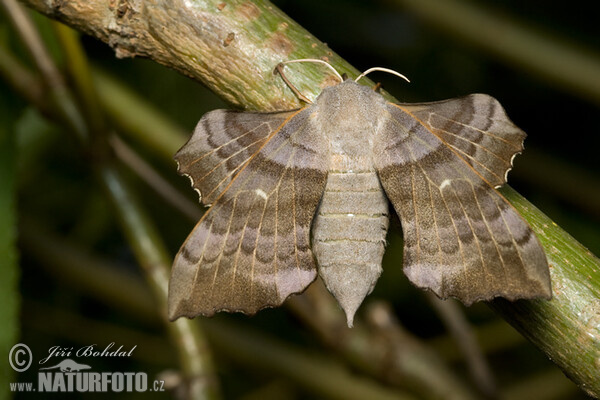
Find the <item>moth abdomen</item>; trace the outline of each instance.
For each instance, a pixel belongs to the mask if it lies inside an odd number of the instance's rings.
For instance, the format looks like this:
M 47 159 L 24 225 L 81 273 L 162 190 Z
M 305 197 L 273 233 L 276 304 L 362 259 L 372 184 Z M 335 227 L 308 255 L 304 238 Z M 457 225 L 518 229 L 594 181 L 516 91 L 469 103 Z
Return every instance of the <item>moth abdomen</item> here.
M 348 324 L 352 325 L 353 316 L 365 296 L 371 292 L 381 272 L 381 261 L 384 253 L 385 239 L 389 222 L 387 200 L 380 185 L 375 171 L 355 172 L 338 172 L 329 172 L 325 191 L 315 217 L 312 230 L 312 248 L 317 260 L 320 275 L 329 290 L 335 296 L 346 313 Z

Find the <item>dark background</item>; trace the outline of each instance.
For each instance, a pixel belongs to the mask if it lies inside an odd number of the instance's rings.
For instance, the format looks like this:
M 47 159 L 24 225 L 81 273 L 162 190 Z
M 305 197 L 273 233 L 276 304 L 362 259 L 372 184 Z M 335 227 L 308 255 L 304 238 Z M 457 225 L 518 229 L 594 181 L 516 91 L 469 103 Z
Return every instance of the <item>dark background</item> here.
M 391 68 L 409 77 L 411 84 L 390 75 L 376 73 L 371 77 L 402 102 L 432 101 L 478 92 L 490 94 L 500 101 L 513 121 L 528 133 L 525 152 L 517 158 L 508 180 L 511 185 L 595 254 L 600 254 L 600 176 L 598 118 L 599 104 L 589 101 L 580 93 L 565 90 L 554 82 L 496 57 L 489 52 L 424 21 L 393 1 L 368 2 L 354 1 L 281 0 L 274 3 L 361 71 L 376 65 Z M 78 152 L 77 144 L 67 140 L 62 132 L 44 120 L 0 82 L 1 94 L 17 116 L 17 127 L 22 154 L 19 171 L 19 212 L 116 261 L 133 274 L 138 274 L 135 261 L 112 216 Z M 22 342 L 30 344 L 35 354 L 44 354 L 48 347 L 59 344 L 78 348 L 93 340 L 85 324 L 98 323 L 98 330 L 106 329 L 106 343 L 122 339 L 119 327 L 140 334 L 138 351 L 143 357 L 118 364 L 108 359 L 96 368 L 107 370 L 139 370 L 154 374 L 176 365 L 164 333 L 159 328 L 134 321 L 78 291 L 42 266 L 40 260 L 23 252 L 21 256 L 23 305 L 22 320 Z M 227 106 L 200 84 L 147 60 L 137 59 L 118 60 L 108 46 L 85 36 L 83 41 L 92 62 L 113 74 L 189 132 L 205 111 Z M 498 13 L 520 21 L 527 26 L 598 53 L 600 40 L 600 25 L 593 1 L 492 1 L 470 2 L 492 8 Z M 410 286 L 401 272 L 400 230 L 397 224 L 390 232 L 383 274 L 374 292 L 367 300 L 384 299 L 392 304 L 401 322 L 413 333 L 432 343 L 446 335 L 444 329 L 419 291 Z M 516 335 L 515 343 L 500 352 L 491 352 L 489 358 L 501 389 L 510 388 L 527 378 L 556 368 L 544 355 Z M 324 352 L 314 337 L 283 309 L 263 311 L 254 317 L 222 316 L 270 333 L 297 345 Z M 140 184 L 139 191 L 174 254 L 193 226 Z M 226 398 L 236 398 L 250 394 L 273 377 L 246 369 L 218 357 L 219 370 Z M 500 325 L 498 332 L 506 332 L 502 322 L 484 305 L 478 304 L 465 311 L 475 327 Z M 174 176 L 175 166 L 156 161 L 156 168 L 194 199 L 196 195 L 188 186 L 187 179 Z M 579 391 L 565 384 L 565 391 L 544 398 L 583 398 Z M 312 398 L 303 389 L 286 390 L 284 398 Z M 41 142 L 39 153 L 26 144 Z M 43 18 L 37 18 L 42 30 L 49 28 Z M 456 370 L 463 371 L 465 366 L 457 361 Z M 73 315 L 86 316 L 84 320 L 72 319 Z M 564 173 L 556 174 L 551 167 L 556 167 Z M 17 398 L 39 398 L 21 395 Z

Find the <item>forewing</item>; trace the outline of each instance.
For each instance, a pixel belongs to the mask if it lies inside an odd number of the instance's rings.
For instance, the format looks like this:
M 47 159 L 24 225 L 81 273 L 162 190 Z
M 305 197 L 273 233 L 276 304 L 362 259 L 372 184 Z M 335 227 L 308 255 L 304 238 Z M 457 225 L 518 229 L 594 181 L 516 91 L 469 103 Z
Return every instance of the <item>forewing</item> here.
M 549 272 L 545 254 L 532 230 L 511 205 L 484 180 L 473 166 L 462 158 L 456 149 L 449 147 L 424 124 L 397 106 L 389 104 L 387 110 L 389 115 L 375 142 L 375 163 L 383 188 L 401 219 L 404 236 L 404 272 L 417 287 L 430 289 L 442 298 L 455 297 L 467 304 L 500 296 L 510 300 L 551 296 Z
M 228 110 L 214 110 L 204 115 L 197 125 L 193 134 L 189 140 L 175 155 L 178 166 L 178 172 L 189 177 L 193 186 L 199 193 L 203 204 L 211 205 L 227 186 L 235 175 L 250 158 L 254 154 L 263 146 L 268 137 L 279 128 L 284 121 L 297 111 L 266 113 L 257 113 Z
M 484 94 L 472 94 L 462 97 L 438 102 L 422 103 L 400 104 L 402 108 L 408 111 L 433 133 L 450 146 L 479 174 L 495 188 L 506 183 L 506 175 L 511 168 L 514 156 L 522 151 L 526 134 L 510 121 L 500 103 L 492 97 Z
M 265 307 L 280 305 L 290 294 L 301 292 L 316 277 L 316 268 L 309 240 L 311 223 L 325 186 L 327 166 L 327 144 L 311 124 L 311 107 L 293 114 L 275 132 L 264 141 L 263 145 L 236 174 L 184 243 L 175 259 L 169 289 L 169 318 L 174 319 L 181 316 L 211 315 L 220 310 L 242 312 L 251 314 Z

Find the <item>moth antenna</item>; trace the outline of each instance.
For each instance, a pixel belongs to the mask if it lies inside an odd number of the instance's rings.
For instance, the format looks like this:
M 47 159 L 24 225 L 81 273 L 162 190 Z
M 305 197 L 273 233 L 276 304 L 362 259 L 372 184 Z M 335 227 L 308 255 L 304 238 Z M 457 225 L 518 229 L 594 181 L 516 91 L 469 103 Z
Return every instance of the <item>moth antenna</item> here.
M 337 70 L 330 64 L 327 62 L 320 59 L 298 59 L 294 60 L 290 60 L 281 62 L 279 65 L 284 65 L 294 63 L 305 62 L 309 62 L 322 64 L 328 67 L 340 81 L 341 82 L 345 81 L 344 80 Z
M 381 67 L 373 67 L 368 69 L 359 75 L 355 80 L 355 82 L 357 82 L 368 74 L 375 71 L 380 71 L 389 73 L 397 76 L 404 79 L 405 80 L 410 83 L 410 80 L 405 76 L 396 71 L 387 68 Z
M 312 101 L 305 96 L 288 80 L 283 71 L 283 67 L 287 64 L 303 62 L 309 62 L 322 64 L 328 67 L 341 82 L 345 81 L 344 80 L 333 66 L 326 62 L 322 60 L 318 59 L 295 59 L 297 60 L 292 60 L 280 62 L 275 68 L 274 72 L 277 71 L 285 82 L 299 99 L 307 103 L 312 104 Z
M 279 63 L 276 67 L 275 69 L 280 75 L 283 80 L 299 99 L 309 104 L 312 104 L 312 101 L 305 96 L 288 80 L 283 71 L 283 67 L 284 65 L 283 63 Z

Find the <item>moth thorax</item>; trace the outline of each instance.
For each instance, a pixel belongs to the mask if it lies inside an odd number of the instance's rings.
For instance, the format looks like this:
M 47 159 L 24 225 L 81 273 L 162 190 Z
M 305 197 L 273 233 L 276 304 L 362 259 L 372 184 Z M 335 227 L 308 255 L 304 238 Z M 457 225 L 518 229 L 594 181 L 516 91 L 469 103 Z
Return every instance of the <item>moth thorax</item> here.
M 372 169 L 372 159 L 370 151 L 363 155 L 351 154 L 342 151 L 331 154 L 330 162 L 330 171 L 337 172 L 351 173 L 364 172 Z
M 315 104 L 319 111 L 322 127 L 332 128 L 337 130 L 362 132 L 362 136 L 368 136 L 367 130 L 375 125 L 380 116 L 380 109 L 385 103 L 383 97 L 366 86 L 363 86 L 352 81 L 346 81 L 335 86 L 324 89 Z

